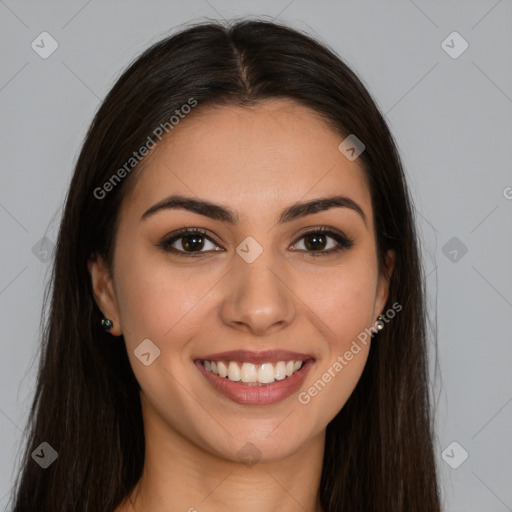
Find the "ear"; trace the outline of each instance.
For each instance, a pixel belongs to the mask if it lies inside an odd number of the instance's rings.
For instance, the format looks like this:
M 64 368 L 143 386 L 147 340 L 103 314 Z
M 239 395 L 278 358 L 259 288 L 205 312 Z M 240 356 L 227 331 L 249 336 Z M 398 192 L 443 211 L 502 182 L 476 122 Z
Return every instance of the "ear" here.
M 374 322 L 379 315 L 383 314 L 383 309 L 389 296 L 389 285 L 395 262 L 395 251 L 389 249 L 386 254 L 386 259 L 384 267 L 381 272 L 378 279 L 374 313 Z
M 104 316 L 113 322 L 113 326 L 109 333 L 117 337 L 122 334 L 119 311 L 115 294 L 111 272 L 101 256 L 94 254 L 89 259 L 87 264 L 91 279 L 93 292 L 96 303 Z

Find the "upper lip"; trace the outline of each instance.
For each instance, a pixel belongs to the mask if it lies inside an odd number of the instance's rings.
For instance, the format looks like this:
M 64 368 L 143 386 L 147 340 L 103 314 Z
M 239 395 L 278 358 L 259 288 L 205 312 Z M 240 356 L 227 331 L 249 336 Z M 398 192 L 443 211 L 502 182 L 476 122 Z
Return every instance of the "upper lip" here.
M 309 359 L 314 359 L 314 355 L 283 350 L 272 350 L 257 352 L 245 350 L 237 350 L 233 351 L 228 351 L 211 354 L 202 357 L 196 358 L 200 360 L 215 361 L 241 361 L 255 364 L 259 364 L 267 362 L 290 361 L 305 361 Z

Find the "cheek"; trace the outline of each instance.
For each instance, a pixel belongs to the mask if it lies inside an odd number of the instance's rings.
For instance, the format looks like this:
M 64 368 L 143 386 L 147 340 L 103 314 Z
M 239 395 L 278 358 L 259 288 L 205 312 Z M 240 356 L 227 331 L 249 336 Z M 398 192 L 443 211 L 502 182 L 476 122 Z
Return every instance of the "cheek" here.
M 191 270 L 186 268 L 180 269 L 165 263 L 165 259 L 153 249 L 149 251 L 133 243 L 131 252 L 124 251 L 119 246 L 119 256 L 116 261 L 117 301 L 127 344 L 140 343 L 141 339 L 149 338 L 161 341 L 172 329 L 186 318 L 187 313 L 197 305 L 204 293 L 204 289 L 208 284 L 209 278 L 191 279 Z
M 369 351 L 369 344 L 358 343 L 358 347 L 353 346 L 338 355 L 318 372 L 314 380 L 304 391 L 300 397 L 301 403 L 312 408 L 310 411 L 319 426 L 324 426 L 329 423 L 344 406 L 358 383 L 366 363 Z M 346 357 L 349 353 L 350 360 Z
M 168 264 L 161 255 L 131 243 L 132 251 L 120 250 L 116 263 L 118 304 L 127 342 L 137 343 L 146 338 L 164 339 L 173 332 L 180 332 L 180 339 L 187 336 L 187 325 L 203 311 L 212 307 L 210 300 L 224 287 L 220 282 L 225 275 L 221 272 L 203 272 L 196 265 L 180 266 Z M 353 253 L 342 265 L 326 267 L 314 266 L 311 262 L 294 270 L 291 284 L 293 292 L 288 300 L 295 301 L 294 294 L 304 303 L 316 319 L 315 323 L 326 325 L 325 335 L 332 341 L 332 336 L 343 343 L 371 324 L 375 294 L 376 277 L 369 254 Z
M 212 280 L 207 277 L 198 280 L 190 279 L 190 274 L 183 272 L 174 272 L 170 275 L 160 272 L 158 268 L 153 267 L 134 270 L 124 285 L 121 293 L 120 308 L 123 325 L 129 333 L 135 336 L 152 337 L 156 339 L 165 340 L 172 332 L 183 328 L 189 320 L 190 316 L 205 294 L 213 285 Z
M 315 419 L 315 423 L 319 429 L 329 423 L 343 407 L 355 388 L 365 367 L 369 352 L 371 339 L 369 329 L 372 325 L 370 319 L 373 312 L 373 305 L 374 295 L 364 291 L 358 286 L 349 287 L 345 282 L 344 286 L 336 287 L 333 291 L 330 300 L 324 302 L 321 312 L 323 323 L 328 325 L 329 329 L 324 329 L 325 337 L 325 344 L 315 372 L 310 376 L 303 392 L 299 397 L 299 402 L 310 409 L 311 417 Z
M 356 386 L 365 367 L 370 347 L 370 335 L 369 328 L 373 326 L 373 310 L 375 298 L 376 273 L 369 263 L 364 263 L 364 258 L 360 258 L 357 263 L 331 269 L 328 276 L 316 275 L 315 286 L 302 289 L 301 296 L 307 297 L 306 304 L 316 314 L 318 326 L 325 325 L 329 328 L 322 328 L 326 342 L 319 366 L 309 380 L 299 401 L 305 406 L 314 409 L 318 425 L 323 425 L 331 420 L 345 404 Z
M 328 328 L 323 331 L 330 342 L 331 346 L 341 348 L 366 328 L 371 326 L 375 299 L 376 283 L 376 273 L 370 265 L 366 265 L 354 258 L 354 264 L 332 267 L 327 271 L 316 273 L 296 282 L 300 287 L 297 292 L 298 297 L 304 297 L 304 302 Z

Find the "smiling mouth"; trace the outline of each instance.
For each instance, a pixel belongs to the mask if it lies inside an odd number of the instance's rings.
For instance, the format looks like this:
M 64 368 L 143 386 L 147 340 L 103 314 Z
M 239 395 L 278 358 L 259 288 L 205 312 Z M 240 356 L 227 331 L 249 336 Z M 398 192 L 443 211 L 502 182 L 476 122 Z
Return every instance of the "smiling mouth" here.
M 260 364 L 254 364 L 249 362 L 237 361 L 227 361 L 201 360 L 199 361 L 207 371 L 219 377 L 225 378 L 230 381 L 249 386 L 267 386 L 276 382 L 285 380 L 297 373 L 303 368 L 307 361 L 315 359 L 309 359 L 305 360 L 298 360 L 278 361 L 273 363 L 267 362 Z

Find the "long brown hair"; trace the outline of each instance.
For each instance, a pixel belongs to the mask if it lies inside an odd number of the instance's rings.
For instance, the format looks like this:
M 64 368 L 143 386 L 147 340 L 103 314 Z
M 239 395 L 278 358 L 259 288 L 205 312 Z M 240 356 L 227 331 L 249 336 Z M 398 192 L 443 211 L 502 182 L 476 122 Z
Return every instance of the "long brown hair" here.
M 140 479 L 144 462 L 144 436 L 138 383 L 133 374 L 122 337 L 117 344 L 100 326 L 101 314 L 94 300 L 86 261 L 96 251 L 111 265 L 120 203 L 144 165 L 144 160 L 101 199 L 94 191 L 103 186 L 154 133 L 156 127 L 166 124 L 176 112 L 193 97 L 200 107 L 211 105 L 249 105 L 268 98 L 291 98 L 319 113 L 343 137 L 354 133 L 366 146 L 359 159 L 369 182 L 380 267 L 389 248 L 397 253 L 385 310 L 397 302 L 403 307 L 399 314 L 378 334 L 359 382 L 345 406 L 328 425 L 320 492 L 324 512 L 411 512 L 435 512 L 441 510 L 435 464 L 427 360 L 425 288 L 412 206 L 397 148 L 384 119 L 362 82 L 332 50 L 302 33 L 279 24 L 258 20 L 241 20 L 224 25 L 213 21 L 189 26 L 148 48 L 124 71 L 102 103 L 85 138 L 67 194 L 52 268 L 49 313 L 42 329 L 37 385 L 28 423 L 26 445 L 13 494 L 14 512 L 112 512 Z M 30 456 L 43 441 L 48 443 L 59 453 L 56 461 L 44 470 Z

